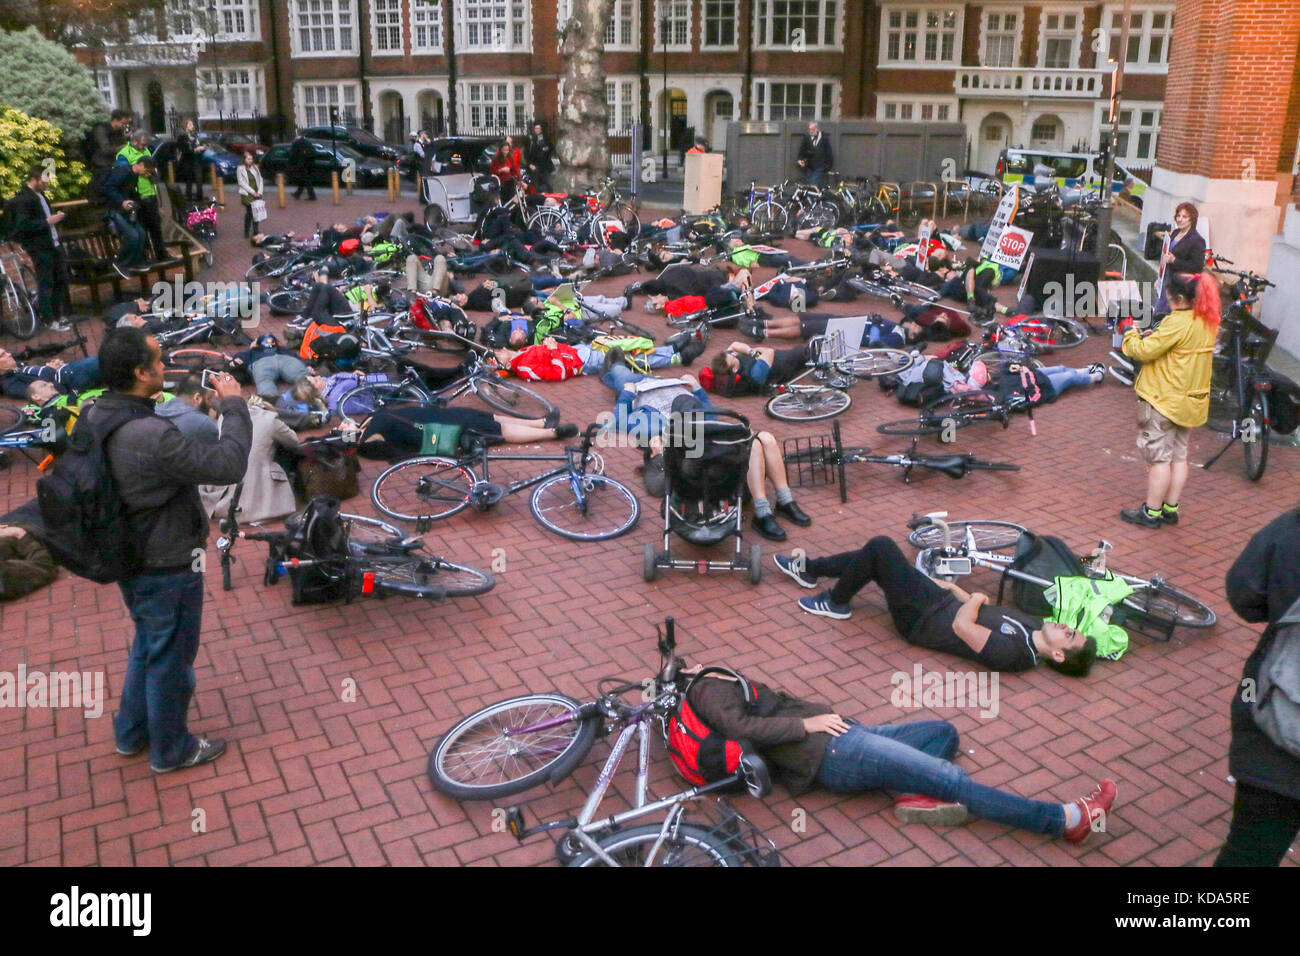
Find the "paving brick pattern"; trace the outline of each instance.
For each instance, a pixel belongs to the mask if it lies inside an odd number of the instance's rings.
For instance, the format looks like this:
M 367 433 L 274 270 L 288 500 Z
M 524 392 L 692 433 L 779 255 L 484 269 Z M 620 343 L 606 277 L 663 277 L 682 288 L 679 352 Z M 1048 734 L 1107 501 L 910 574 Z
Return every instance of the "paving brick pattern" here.
M 1223 596 L 1223 574 L 1251 534 L 1295 500 L 1300 453 L 1276 448 L 1262 482 L 1249 483 L 1234 450 L 1212 472 L 1194 472 L 1178 526 L 1150 533 L 1121 523 L 1117 511 L 1140 501 L 1144 471 L 1134 452 L 1134 394 L 1111 381 L 1039 410 L 1036 438 L 1019 417 L 1007 428 L 969 428 L 959 434 L 959 449 L 1023 465 L 1017 474 L 976 474 L 962 481 L 918 473 L 908 486 L 892 468 L 850 467 L 848 504 L 826 486 L 797 491 L 814 525 L 791 531 L 789 544 L 815 555 L 857 546 L 876 533 L 902 536 L 911 513 L 946 508 L 954 517 L 1011 519 L 1086 549 L 1103 537 L 1115 543 L 1115 567 L 1164 574 L 1216 607 L 1222 622 L 1211 632 L 1178 631 L 1167 644 L 1137 636 L 1122 663 L 1101 663 L 1085 681 L 1047 671 L 1002 677 L 998 717 L 982 720 L 975 709 L 901 712 L 890 704 L 891 674 L 966 666 L 905 644 L 892 630 L 877 590 L 863 593 L 849 622 L 810 617 L 795 607 L 803 592 L 768 566 L 758 588 L 738 574 L 665 573 L 652 585 L 641 580 L 641 545 L 657 536 L 654 504 L 633 472 L 639 453 L 611 449 L 608 471 L 642 493 L 643 519 L 634 532 L 613 541 L 578 546 L 541 531 L 518 495 L 488 514 L 462 513 L 425 535 L 431 548 L 486 568 L 498 548 L 507 565 L 492 593 L 434 606 L 397 599 L 294 608 L 287 585 L 263 587 L 261 545 L 241 545 L 233 592 L 224 592 L 212 548 L 191 729 L 230 740 L 230 751 L 213 765 L 156 777 L 145 759 L 115 756 L 111 726 L 132 633 L 117 590 L 62 575 L 52 587 L 1 608 L 0 670 L 103 670 L 109 695 L 103 718 L 89 719 L 72 710 L 0 709 L 0 864 L 520 865 L 549 863 L 552 846 L 542 837 L 521 846 L 495 829 L 489 804 L 460 804 L 433 792 L 424 770 L 431 746 L 458 716 L 517 692 L 555 689 L 583 699 L 605 675 L 648 676 L 654 660 L 653 625 L 671 613 L 679 623 L 679 648 L 693 661 L 725 663 L 870 723 L 937 717 L 953 721 L 962 736 L 960 763 L 979 781 L 1042 799 L 1074 799 L 1106 774 L 1117 779 L 1121 795 L 1109 828 L 1082 848 L 978 820 L 953 830 L 895 823 L 885 795 L 792 797 L 780 787 L 764 802 L 739 797 L 735 803 L 798 865 L 1196 865 L 1211 862 L 1227 831 L 1232 790 L 1227 774 L 1228 699 L 1258 632 L 1235 619 Z M 874 423 L 904 415 L 873 383 L 863 383 L 842 423 L 847 442 L 900 451 L 906 440 L 876 435 Z M 530 819 L 566 816 L 577 810 L 608 748 L 602 743 L 566 783 L 525 797 Z M 272 210 L 271 225 L 298 229 L 388 206 L 382 196 L 354 196 L 337 209 L 323 199 Z M 564 420 L 586 423 L 611 404 L 609 392 L 593 378 L 540 386 L 562 407 Z M 208 279 L 235 279 L 249 263 L 232 199 Z M 32 496 L 36 472 L 22 459 L 0 476 L 4 508 Z M 781 438 L 826 431 L 768 420 L 757 397 L 726 402 Z M 1077 366 L 1104 358 L 1110 339 L 1100 336 L 1061 357 Z M 655 793 L 679 788 L 659 747 L 651 773 Z M 1222 437 L 1201 429 L 1192 439 L 1192 459 L 1200 463 L 1220 447 Z M 839 314 L 892 310 L 885 302 L 826 307 Z M 617 780 L 613 803 L 630 798 L 630 773 Z M 975 584 L 996 594 L 993 575 L 979 571 Z M 344 680 L 356 682 L 356 703 L 341 700 Z M 362 487 L 368 489 L 380 467 L 366 463 Z M 370 513 L 366 496 L 347 506 Z M 624 279 L 601 283 L 616 295 Z M 207 832 L 194 832 L 201 809 Z

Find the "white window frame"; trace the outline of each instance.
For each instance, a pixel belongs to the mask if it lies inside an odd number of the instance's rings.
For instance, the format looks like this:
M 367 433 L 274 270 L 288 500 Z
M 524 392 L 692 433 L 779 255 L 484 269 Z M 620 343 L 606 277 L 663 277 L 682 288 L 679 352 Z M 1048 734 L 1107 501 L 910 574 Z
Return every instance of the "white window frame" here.
M 810 117 L 794 117 L 802 121 L 828 122 L 838 119 L 842 92 L 840 80 L 832 76 L 773 76 L 754 79 L 751 93 L 755 120 L 761 122 L 771 121 L 772 99 L 771 92 L 774 85 L 789 86 L 811 84 L 815 85 L 815 115 Z M 830 86 L 830 103 L 824 103 L 825 86 Z
M 301 58 L 325 58 L 352 55 L 359 53 L 359 25 L 357 11 L 357 0 L 290 0 L 289 7 L 291 48 L 293 56 Z M 330 4 L 333 14 L 332 25 L 327 28 L 322 25 L 319 29 L 332 31 L 334 44 L 333 49 L 305 50 L 300 43 L 301 32 L 300 14 L 313 3 Z M 344 47 L 341 43 L 341 27 L 339 14 L 347 11 L 348 46 Z
M 961 66 L 962 42 L 964 27 L 965 5 L 941 2 L 926 4 L 913 3 L 901 4 L 888 4 L 881 7 L 878 65 L 884 67 L 905 67 L 909 69 L 950 69 Z M 952 56 L 948 59 L 924 60 L 925 39 L 927 34 L 925 19 L 928 11 L 937 11 L 942 15 L 950 12 L 956 15 Z M 906 15 L 915 12 L 918 21 L 915 30 L 917 38 L 917 57 L 913 59 L 889 59 L 889 35 L 896 29 L 900 32 L 906 32 Z M 891 15 L 896 11 L 903 19 L 904 27 L 890 28 Z M 937 34 L 941 36 L 945 31 L 940 29 Z M 900 56 L 902 52 L 902 44 L 900 40 Z
M 1121 107 L 1121 118 L 1124 113 L 1130 113 L 1130 123 L 1126 126 L 1121 126 L 1121 132 L 1128 134 L 1124 151 L 1117 151 L 1116 161 L 1130 167 L 1144 168 L 1155 164 L 1156 154 L 1164 104 L 1159 101 L 1131 101 L 1125 100 Z M 1096 126 L 1099 131 L 1109 120 L 1109 104 L 1099 103 L 1096 107 Z M 1137 156 L 1137 146 L 1143 133 L 1151 133 L 1150 155 L 1143 157 Z M 1142 124 L 1141 119 L 1144 112 L 1154 112 L 1154 122 L 1150 124 Z
M 216 40 L 220 42 L 245 41 L 261 41 L 260 12 L 258 0 L 215 0 L 215 11 L 217 22 L 220 26 L 216 31 Z M 243 12 L 245 30 L 228 32 L 224 29 L 225 23 L 225 16 L 226 12 Z M 202 5 L 206 13 L 206 6 L 203 0 L 190 0 Z
M 626 135 L 632 125 L 636 123 L 639 117 L 639 79 L 635 76 L 620 76 L 606 77 L 606 102 L 609 109 L 607 121 L 607 131 L 609 135 Z M 615 97 L 612 104 L 609 97 L 610 87 L 614 87 Z
M 669 30 L 671 39 L 678 34 L 677 25 L 684 20 L 685 26 L 685 42 L 670 42 L 667 47 L 667 52 L 688 52 L 692 50 L 695 0 L 654 0 L 654 22 L 653 26 L 654 52 L 665 52 L 661 27 L 665 4 L 668 4 L 670 23 Z
M 174 42 L 188 41 L 202 37 L 204 32 L 201 28 L 202 24 L 196 25 L 196 20 L 200 15 L 192 4 L 191 0 L 167 0 L 165 7 L 165 18 L 167 29 L 168 40 Z M 185 29 L 181 29 L 178 20 L 186 20 Z
M 712 51 L 735 51 L 739 49 L 740 17 L 740 6 L 741 0 L 701 0 L 700 7 L 700 49 Z M 735 13 L 735 22 L 733 28 L 732 42 L 728 44 L 708 44 L 707 39 L 707 27 L 709 6 L 710 2 L 730 2 Z M 716 17 L 712 19 L 725 19 L 725 17 Z
M 409 30 L 409 41 L 411 55 L 426 54 L 445 54 L 445 48 L 443 30 L 442 1 L 438 0 L 430 3 L 408 0 L 410 9 Z M 435 42 L 422 45 L 418 43 L 419 30 L 423 28 L 436 38 Z M 424 17 L 417 17 L 417 13 L 423 13 Z
M 105 68 L 99 68 L 92 71 L 96 81 L 96 85 L 107 106 L 110 110 L 117 107 L 116 86 L 115 78 L 111 69 Z
M 1125 73 L 1167 73 L 1173 33 L 1174 6 L 1161 4 L 1134 6 L 1129 13 L 1142 16 L 1142 27 L 1140 31 L 1130 32 L 1130 44 L 1136 36 L 1138 40 L 1138 60 L 1125 62 Z M 1117 5 L 1103 6 L 1101 25 L 1107 40 L 1107 56 L 1113 55 L 1111 48 L 1112 40 L 1117 47 L 1122 30 L 1111 26 L 1115 17 L 1122 16 L 1123 8 Z M 1166 27 L 1158 32 L 1163 39 L 1162 60 L 1158 63 L 1148 62 L 1152 37 L 1157 34 L 1152 28 L 1152 17 L 1158 14 L 1164 14 L 1166 18 Z M 1099 55 L 1098 67 L 1106 67 L 1106 57 Z
M 979 60 L 982 67 L 1009 69 L 1019 68 L 1023 38 L 1025 11 L 1023 7 L 986 7 L 981 10 L 980 21 Z M 990 15 L 995 15 L 1001 18 L 1011 14 L 1017 17 L 1014 31 L 1012 63 L 1008 66 L 989 62 L 988 40 L 993 36 L 1004 37 L 1012 35 L 1012 31 L 1006 30 L 1000 18 L 999 29 L 995 32 L 990 32 L 988 24 Z
M 887 94 L 877 94 L 877 110 L 876 119 L 882 121 L 949 122 L 957 122 L 959 101 L 955 96 L 938 95 L 898 94 Z M 900 116 L 903 105 L 911 106 L 911 116 L 906 118 Z M 927 119 L 922 116 L 923 107 L 932 107 L 932 115 Z M 948 116 L 941 119 L 938 114 L 940 107 L 948 107 Z M 895 115 L 889 116 L 889 107 L 894 107 Z
M 214 70 L 211 66 L 201 65 L 196 68 L 196 103 L 199 119 L 216 120 L 220 114 L 243 113 L 266 113 L 265 77 L 263 67 L 249 63 L 223 64 L 217 68 L 222 75 L 221 86 L 223 97 L 219 108 L 215 98 L 216 83 L 213 78 Z M 247 89 L 247 95 L 238 102 L 232 102 L 229 93 L 231 89 Z M 239 73 L 247 73 L 248 79 L 246 83 L 233 76 Z
M 455 21 L 457 54 L 478 54 L 508 52 L 531 52 L 531 0 L 454 0 L 453 15 Z M 493 36 L 486 44 L 482 39 L 482 29 L 486 23 Z M 496 16 L 498 9 L 504 12 L 503 20 Z M 476 34 L 479 38 L 476 43 L 470 40 Z
M 605 27 L 604 51 L 634 51 L 639 49 L 639 17 L 640 5 L 639 0 L 612 0 L 610 18 Z M 557 0 L 557 30 L 561 29 L 572 15 L 572 0 Z M 619 24 L 628 24 L 627 42 L 618 40 Z M 612 29 L 614 36 L 613 42 L 608 38 Z
M 475 135 L 497 132 L 503 129 L 522 131 L 530 129 L 532 110 L 532 79 L 518 77 L 478 78 L 457 83 L 458 103 L 463 135 Z M 490 117 L 494 122 L 484 124 L 485 114 L 479 113 L 479 124 L 474 122 L 474 108 L 481 110 L 486 107 L 497 111 Z M 501 105 L 506 108 L 506 124 L 497 122 Z M 492 88 L 493 94 L 490 99 L 483 96 L 485 88 Z M 504 85 L 505 99 L 499 99 L 498 94 Z
M 362 112 L 359 81 L 305 81 L 295 84 L 295 113 L 299 127 L 330 125 L 329 105 L 337 105 L 339 110 L 339 124 L 360 123 Z M 307 92 L 308 88 L 315 90 L 337 90 L 337 101 L 333 104 L 327 95 L 325 103 L 311 105 L 316 112 L 314 116 L 308 116 Z M 354 108 L 350 119 L 346 110 L 348 104 Z M 319 110 L 325 110 L 322 116 Z
M 841 50 L 843 45 L 844 14 L 846 5 L 851 0 L 812 0 L 817 3 L 817 18 L 819 27 L 817 42 L 811 42 L 805 35 L 804 50 Z M 753 11 L 753 41 L 755 49 L 787 50 L 791 48 L 789 42 L 775 42 L 775 0 L 755 0 Z M 827 43 L 825 39 L 826 32 L 827 8 L 833 4 L 833 19 L 830 24 L 831 42 Z
M 1036 69 L 1063 69 L 1078 70 L 1084 37 L 1083 29 L 1084 7 L 1041 7 L 1040 12 Z M 1049 38 L 1048 20 L 1053 16 L 1065 17 L 1071 15 L 1075 17 L 1075 27 L 1072 35 L 1072 48 L 1070 65 L 1063 67 L 1047 67 L 1046 62 L 1046 42 L 1050 38 L 1055 39 L 1064 38 L 1068 32 L 1064 27 L 1051 31 Z
M 405 56 L 405 49 L 403 0 L 368 0 L 370 36 L 370 54 L 374 57 Z M 391 31 L 395 28 L 397 32 L 397 47 L 380 48 L 381 28 L 385 37 L 391 40 Z M 381 12 L 378 5 L 382 3 L 389 7 L 383 11 L 385 22 L 381 25 L 379 21 Z

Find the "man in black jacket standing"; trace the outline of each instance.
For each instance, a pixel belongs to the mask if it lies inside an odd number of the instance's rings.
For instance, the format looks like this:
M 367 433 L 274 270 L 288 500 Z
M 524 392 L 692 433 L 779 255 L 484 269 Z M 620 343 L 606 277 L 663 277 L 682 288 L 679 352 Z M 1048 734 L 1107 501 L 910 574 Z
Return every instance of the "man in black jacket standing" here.
M 67 215 L 63 212 L 53 213 L 44 195 L 52 171 L 35 164 L 28 171 L 26 185 L 10 202 L 11 235 L 31 256 L 37 274 L 39 319 L 52 330 L 65 331 L 68 327 L 62 322 L 67 294 L 66 261 L 56 227 Z
M 316 201 L 316 196 L 312 180 L 313 164 L 315 151 L 312 145 L 300 131 L 291 144 L 288 153 L 288 165 L 295 188 L 294 199 L 301 199 L 305 188 L 309 200 Z
M 798 153 L 797 164 L 804 170 L 808 183 L 818 187 L 825 185 L 826 177 L 833 167 L 833 155 L 829 140 L 820 130 L 816 122 L 810 122 L 808 126 L 808 133 L 802 140 Z
M 1288 850 L 1300 834 L 1300 760 L 1277 746 L 1256 724 L 1251 710 L 1258 697 L 1260 665 L 1279 629 L 1277 622 L 1300 595 L 1300 509 L 1292 508 L 1256 533 L 1226 575 L 1226 594 L 1235 612 L 1246 622 L 1269 622 L 1259 642 L 1247 661 L 1231 702 L 1231 733 L 1228 767 L 1236 782 L 1232 821 L 1226 843 L 1214 865 L 1218 866 L 1278 866 L 1286 856 Z
M 93 127 L 89 135 L 91 141 L 88 145 L 89 163 L 92 171 L 88 191 L 88 196 L 91 202 L 102 202 L 100 188 L 104 179 L 116 164 L 117 155 L 126 142 L 126 134 L 132 115 L 128 109 L 114 109 L 108 121 L 101 121 Z
M 224 421 L 220 440 L 208 443 L 187 438 L 170 421 L 156 416 L 151 396 L 163 389 L 163 361 L 158 341 L 141 329 L 129 328 L 112 331 L 98 353 L 105 384 L 111 390 L 83 412 L 79 428 L 92 427 L 121 415 L 129 419 L 109 437 L 105 452 L 143 558 L 143 570 L 118 584 L 136 629 L 114 727 L 117 753 L 130 757 L 148 748 L 151 767 L 157 774 L 209 762 L 224 753 L 225 741 L 200 738 L 188 732 L 187 711 L 196 686 L 193 668 L 200 640 L 204 582 L 201 570 L 209 525 L 198 494 L 198 484 L 234 484 L 244 477 L 251 444 L 251 419 L 237 382 L 225 372 L 211 380 Z
M 544 135 L 542 125 L 538 123 L 533 125 L 533 131 L 527 141 L 525 149 L 525 161 L 530 179 L 538 192 L 551 192 L 551 178 L 554 171 L 553 150 Z

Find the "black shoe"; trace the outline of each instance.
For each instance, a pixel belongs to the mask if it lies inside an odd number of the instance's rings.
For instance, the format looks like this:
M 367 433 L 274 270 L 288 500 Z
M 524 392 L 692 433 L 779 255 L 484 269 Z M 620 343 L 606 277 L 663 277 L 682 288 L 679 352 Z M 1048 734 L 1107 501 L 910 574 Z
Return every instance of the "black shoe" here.
M 1179 515 L 1178 511 L 1172 511 L 1172 512 L 1162 508 L 1160 519 L 1162 524 L 1167 525 L 1176 525 L 1179 519 Z
M 622 295 L 627 301 L 627 307 L 630 309 L 633 303 L 633 297 L 641 291 L 642 286 L 642 282 L 634 282 L 627 285 L 623 291 Z
M 555 437 L 558 439 L 565 439 L 575 437 L 579 432 L 578 425 L 570 423 L 557 426 L 555 429 Z
M 547 413 L 543 420 L 544 427 L 549 428 L 556 428 L 559 424 L 559 410 L 557 409 Z
M 1133 509 L 1123 509 L 1120 514 L 1121 519 L 1128 523 L 1141 527 L 1150 528 L 1161 528 L 1164 523 L 1161 515 L 1151 516 L 1144 505 Z
M 699 336 L 693 336 L 678 347 L 677 351 L 681 359 L 681 365 L 688 366 L 705 351 L 705 344 Z
M 770 514 L 763 517 L 754 517 L 752 524 L 754 529 L 760 536 L 773 541 L 785 541 L 788 535 L 776 520 L 774 515 Z
M 806 527 L 812 524 L 812 519 L 800 509 L 796 502 L 792 501 L 787 503 L 775 505 L 774 510 L 777 513 L 788 518 L 800 527 Z
M 155 767 L 151 765 L 151 769 L 158 774 L 168 773 L 178 769 L 189 768 L 215 760 L 225 752 L 226 744 L 225 740 L 197 738 L 197 747 L 191 756 L 176 766 L 164 768 Z
M 662 454 L 651 456 L 643 468 L 643 478 L 645 482 L 647 493 L 656 498 L 663 498 L 666 493 L 666 480 L 664 459 Z
M 740 319 L 738 323 L 738 329 L 741 333 L 754 340 L 760 342 L 764 340 L 765 336 L 765 323 L 756 317 L 745 316 Z

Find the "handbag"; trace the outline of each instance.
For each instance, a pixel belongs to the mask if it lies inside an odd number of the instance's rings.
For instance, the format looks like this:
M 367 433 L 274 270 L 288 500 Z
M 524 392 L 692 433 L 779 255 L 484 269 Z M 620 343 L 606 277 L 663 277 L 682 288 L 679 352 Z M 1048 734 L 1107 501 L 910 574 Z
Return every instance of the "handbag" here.
M 265 201 L 261 199 L 254 199 L 250 205 L 252 219 L 256 222 L 260 222 L 265 221 L 268 215 Z
M 428 422 L 421 424 L 422 444 L 420 456 L 458 456 L 463 432 L 463 426 L 444 423 Z

